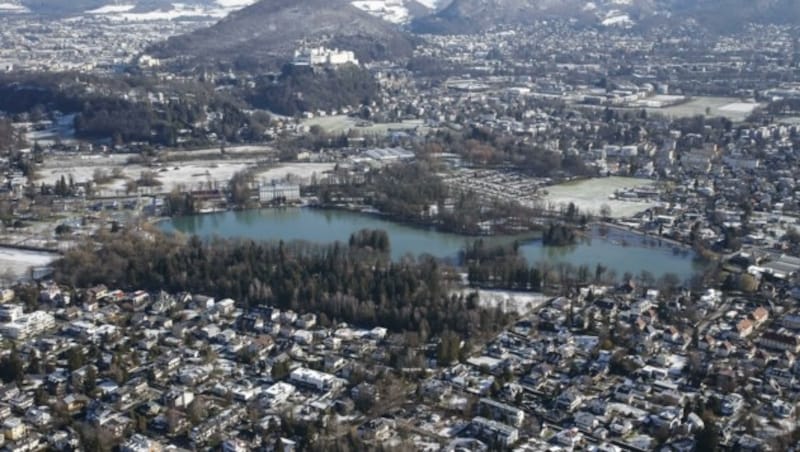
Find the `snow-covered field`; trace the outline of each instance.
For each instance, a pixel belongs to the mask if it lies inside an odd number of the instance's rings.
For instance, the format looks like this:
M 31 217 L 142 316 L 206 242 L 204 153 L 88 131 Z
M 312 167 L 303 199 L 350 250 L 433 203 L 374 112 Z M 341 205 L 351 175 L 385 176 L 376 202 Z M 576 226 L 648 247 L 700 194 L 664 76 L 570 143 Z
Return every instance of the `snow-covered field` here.
M 59 258 L 58 254 L 23 250 L 14 248 L 0 247 L 0 279 L 13 280 L 25 278 L 32 267 L 42 267 L 47 266 Z
M 255 179 L 265 182 L 291 180 L 289 181 L 300 183 L 301 185 L 309 183 L 313 176 L 322 177 L 323 173 L 332 170 L 335 165 L 331 163 L 296 163 L 294 164 L 287 164 L 266 170 L 257 174 Z
M 49 145 L 54 143 L 59 140 L 66 144 L 72 143 L 75 138 L 75 134 L 74 121 L 76 114 L 65 115 L 60 118 L 48 128 L 43 130 L 29 130 L 26 134 L 26 139 L 29 143 L 33 143 L 37 142 L 42 145 Z
M 651 112 L 671 117 L 691 117 L 700 115 L 725 117 L 733 121 L 743 121 L 756 108 L 762 105 L 754 102 L 743 102 L 736 98 L 714 97 L 698 97 L 692 99 L 688 102 L 677 105 L 659 109 L 647 109 Z
M 116 154 L 107 156 L 85 156 L 53 157 L 46 159 L 44 164 L 37 171 L 37 184 L 43 183 L 52 185 L 59 181 L 62 176 L 67 180 L 71 177 L 74 182 L 78 183 L 91 181 L 96 170 L 102 170 L 110 174 L 114 167 L 120 167 L 124 165 L 129 155 L 123 154 Z
M 124 195 L 127 181 L 139 179 L 142 172 L 151 171 L 155 173 L 157 179 L 162 185 L 145 190 L 150 193 L 167 193 L 176 188 L 193 189 L 203 189 L 227 184 L 234 174 L 254 164 L 254 162 L 245 160 L 201 160 L 190 162 L 169 163 L 159 167 L 149 167 L 142 165 L 124 165 L 130 155 L 118 154 L 107 156 L 91 156 L 51 159 L 39 170 L 37 183 L 55 184 L 63 175 L 67 179 L 71 177 L 76 182 L 92 181 L 96 170 L 102 170 L 109 174 L 116 168 L 121 168 L 123 178 L 117 179 L 107 184 L 97 187 L 101 195 L 112 196 Z
M 331 133 L 344 133 L 356 127 L 356 120 L 345 115 L 337 115 L 335 116 L 325 116 L 312 118 L 304 121 L 303 124 L 308 127 L 319 126 L 326 132 Z
M 155 171 L 158 181 L 163 182 L 161 186 L 152 188 L 152 192 L 169 192 L 176 188 L 191 189 L 207 189 L 215 186 L 224 187 L 237 172 L 244 170 L 253 163 L 244 161 L 232 162 L 206 162 L 183 163 L 175 165 L 170 165 Z M 138 178 L 142 171 L 154 171 L 151 169 L 135 165 L 124 168 L 124 173 L 131 178 Z
M 186 150 L 180 150 L 166 151 L 163 155 L 166 160 L 175 159 L 186 159 L 187 156 L 193 159 L 202 158 L 223 158 L 223 155 L 235 155 L 239 156 L 244 155 L 253 155 L 255 156 L 274 153 L 275 149 L 271 146 L 259 145 L 244 145 L 240 146 L 229 146 L 225 147 L 224 154 L 220 146 L 188 151 Z
M 161 185 L 154 187 L 142 188 L 143 193 L 167 193 L 177 188 L 188 190 L 224 187 L 236 173 L 252 167 L 257 164 L 257 158 L 244 157 L 231 159 L 224 159 L 214 155 L 196 154 L 199 158 L 191 161 L 165 163 L 158 167 L 148 167 L 140 164 L 126 165 L 129 154 L 112 154 L 107 156 L 73 156 L 48 159 L 44 165 L 39 169 L 37 183 L 54 184 L 63 176 L 67 180 L 71 179 L 77 183 L 93 180 L 96 171 L 101 170 L 111 176 L 116 167 L 121 173 L 121 177 L 97 187 L 98 194 L 105 196 L 120 196 L 125 195 L 127 181 L 139 179 L 142 172 L 153 172 Z M 255 176 L 257 180 L 266 182 L 291 180 L 300 183 L 307 183 L 315 174 L 320 178 L 324 172 L 333 169 L 334 165 L 329 163 L 296 163 L 280 165 L 260 172 Z M 242 155 L 249 151 L 260 152 L 267 148 L 256 146 L 240 148 Z M 192 151 L 200 153 L 204 151 Z
M 735 113 L 740 113 L 749 114 L 758 107 L 758 104 L 756 103 L 734 102 L 726 105 L 719 108 L 720 111 Z
M 422 120 L 412 120 L 396 123 L 375 123 L 370 125 L 362 126 L 357 125 L 357 121 L 350 117 L 343 115 L 317 117 L 306 120 L 303 124 L 309 127 L 316 125 L 320 126 L 325 131 L 329 133 L 336 134 L 345 133 L 351 130 L 355 130 L 364 135 L 385 135 L 391 130 L 408 130 L 420 128 L 420 133 L 424 134 L 427 130 Z
M 611 210 L 611 216 L 615 218 L 628 217 L 652 207 L 654 203 L 631 201 L 613 200 L 609 198 L 618 190 L 652 186 L 653 182 L 643 179 L 616 177 L 598 178 L 546 187 L 548 194 L 545 199 L 558 205 L 573 203 L 582 211 L 592 212 L 597 214 L 603 204 L 608 205 Z

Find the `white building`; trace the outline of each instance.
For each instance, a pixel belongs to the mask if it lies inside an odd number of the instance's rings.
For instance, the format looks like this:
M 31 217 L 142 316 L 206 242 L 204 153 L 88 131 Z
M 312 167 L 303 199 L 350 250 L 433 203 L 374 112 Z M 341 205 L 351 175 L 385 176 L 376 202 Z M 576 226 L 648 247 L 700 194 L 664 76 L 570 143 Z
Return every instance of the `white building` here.
M 322 66 L 320 65 L 337 66 L 347 64 L 351 64 L 358 65 L 359 63 L 355 56 L 354 52 L 350 51 L 344 51 L 337 49 L 328 49 L 324 47 L 317 47 L 315 48 L 303 48 L 295 51 L 293 62 L 294 66 Z
M 179 408 L 184 408 L 189 406 L 193 402 L 195 398 L 194 393 L 189 391 L 179 390 L 173 390 L 166 393 L 163 397 L 163 401 L 169 406 Z
M 225 441 L 222 445 L 222 452 L 246 452 L 250 450 L 244 442 L 237 439 L 233 438 Z
M 298 385 L 308 387 L 320 391 L 329 391 L 341 385 L 341 381 L 333 375 L 306 368 L 298 368 L 291 372 L 289 380 L 293 383 Z
M 5 337 L 15 340 L 24 339 L 41 333 L 53 328 L 56 326 L 54 317 L 50 314 L 42 311 L 36 311 L 29 314 L 24 314 L 7 323 L 0 325 L 0 334 Z
M 295 387 L 290 384 L 283 382 L 277 382 L 262 392 L 269 400 L 272 405 L 280 404 L 286 402 L 296 391 Z
M 781 321 L 782 325 L 786 328 L 794 330 L 800 329 L 800 315 L 790 314 L 783 317 Z
M 23 310 L 22 306 L 18 305 L 12 305 L 11 304 L 0 307 L 0 321 L 7 322 L 13 322 L 23 316 Z
M 7 419 L 3 422 L 3 428 L 4 434 L 6 439 L 12 441 L 16 441 L 24 437 L 26 432 L 26 428 L 25 425 L 21 419 L 14 417 Z
M 522 425 L 525 416 L 523 411 L 515 407 L 486 398 L 481 398 L 479 404 L 479 411 L 487 414 L 492 418 L 509 424 L 513 426 L 518 427 Z
M 583 439 L 583 435 L 576 429 L 565 429 L 556 434 L 556 439 L 557 443 L 563 446 L 567 447 L 571 449 L 579 447 Z
M 42 428 L 49 424 L 52 418 L 49 412 L 49 409 L 45 406 L 40 407 L 32 407 L 27 410 L 25 416 L 26 421 L 35 426 Z
M 498 442 L 503 446 L 507 447 L 517 442 L 519 438 L 519 433 L 518 429 L 502 423 L 486 419 L 482 417 L 475 417 L 472 422 L 472 426 L 477 432 L 483 438 Z
M 157 442 L 146 437 L 140 434 L 133 434 L 130 439 L 120 446 L 120 450 L 123 452 L 157 452 L 162 450 L 161 445 Z
M 161 63 L 160 60 L 152 56 L 144 54 L 139 57 L 138 61 L 139 67 L 144 68 L 151 68 L 160 66 Z
M 796 353 L 800 352 L 800 337 L 791 332 L 782 329 L 777 331 L 768 331 L 762 334 L 762 336 L 757 341 L 760 346 L 772 350 L 783 351 L 787 351 L 792 353 Z
M 300 201 L 300 185 L 292 184 L 269 183 L 271 184 L 262 184 L 259 188 L 259 201 L 263 203 L 269 203 L 278 201 L 289 203 Z

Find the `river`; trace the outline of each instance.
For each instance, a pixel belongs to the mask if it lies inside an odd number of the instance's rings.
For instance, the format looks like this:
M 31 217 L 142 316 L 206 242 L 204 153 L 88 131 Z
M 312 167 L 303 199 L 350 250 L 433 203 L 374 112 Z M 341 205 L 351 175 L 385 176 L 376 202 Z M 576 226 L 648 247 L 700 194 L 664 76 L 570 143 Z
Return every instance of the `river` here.
M 259 240 L 288 242 L 297 240 L 318 243 L 346 242 L 352 233 L 362 229 L 381 229 L 387 231 L 390 239 L 392 259 L 398 259 L 404 256 L 426 254 L 455 262 L 464 246 L 475 238 L 401 224 L 372 215 L 351 212 L 300 208 L 288 208 L 222 212 L 173 218 L 159 224 L 166 233 L 177 231 L 202 237 L 245 238 Z M 637 275 L 644 270 L 658 277 L 671 272 L 683 279 L 691 277 L 700 267 L 694 260 L 695 255 L 692 251 L 650 238 L 613 228 L 603 231 L 594 226 L 586 240 L 572 246 L 558 247 L 544 246 L 540 240 L 524 236 L 515 237 L 511 236 L 483 238 L 498 243 L 508 243 L 519 239 L 521 252 L 530 264 L 545 262 L 552 264 L 567 263 L 575 266 L 588 265 L 592 270 L 600 263 L 620 276 L 626 273 Z

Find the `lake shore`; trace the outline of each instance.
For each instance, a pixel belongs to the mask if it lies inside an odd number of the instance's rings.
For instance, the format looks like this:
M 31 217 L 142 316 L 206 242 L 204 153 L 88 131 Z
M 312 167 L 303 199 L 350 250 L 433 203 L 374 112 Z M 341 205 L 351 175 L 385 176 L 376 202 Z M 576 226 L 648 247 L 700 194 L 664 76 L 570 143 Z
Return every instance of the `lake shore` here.
M 605 227 L 637 235 L 648 239 L 655 240 L 659 242 L 663 242 L 682 249 L 694 251 L 691 245 L 672 239 L 652 235 L 634 228 L 609 222 L 598 221 L 590 224 L 590 226 L 596 225 L 599 227 Z
M 697 270 L 694 251 L 681 247 L 681 252 L 675 253 L 675 247 L 667 244 L 663 247 L 648 246 L 642 240 L 651 238 L 635 235 L 622 228 L 614 228 L 621 240 L 610 240 L 599 235 L 596 225 L 588 232 L 586 239 L 569 246 L 545 246 L 537 235 L 495 236 L 471 236 L 448 233 L 389 220 L 384 216 L 359 211 L 298 208 L 235 211 L 175 218 L 160 222 L 158 227 L 165 232 L 178 232 L 202 237 L 241 238 L 262 241 L 296 241 L 318 244 L 347 243 L 352 234 L 364 229 L 384 230 L 389 234 L 391 258 L 398 261 L 409 256 L 429 255 L 455 265 L 461 265 L 461 256 L 466 246 L 476 239 L 486 240 L 487 246 L 502 245 L 518 242 L 520 255 L 532 266 L 540 264 L 553 265 L 564 263 L 577 267 L 602 265 L 614 269 L 618 274 L 631 273 L 638 274 L 642 269 L 657 275 L 676 273 L 682 278 L 690 278 Z

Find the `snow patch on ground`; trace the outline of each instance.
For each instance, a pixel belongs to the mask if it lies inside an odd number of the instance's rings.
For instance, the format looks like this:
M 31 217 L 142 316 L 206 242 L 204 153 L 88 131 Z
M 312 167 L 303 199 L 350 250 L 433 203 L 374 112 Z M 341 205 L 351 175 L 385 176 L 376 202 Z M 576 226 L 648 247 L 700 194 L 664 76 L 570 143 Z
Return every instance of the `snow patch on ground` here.
M 10 280 L 23 279 L 28 276 L 29 270 L 33 267 L 46 267 L 59 258 L 58 254 L 24 250 L 13 248 L 0 247 L 0 276 Z
M 582 211 L 597 214 L 603 204 L 608 205 L 611 210 L 611 217 L 616 218 L 630 217 L 653 206 L 653 202 L 609 199 L 618 190 L 652 186 L 653 182 L 645 179 L 614 177 L 591 179 L 545 187 L 548 193 L 545 199 L 557 205 L 567 205 L 572 202 Z
M 754 112 L 752 111 L 760 105 L 756 103 L 735 102 L 719 107 L 719 111 L 738 113 L 744 113 L 748 114 Z
M 138 180 L 143 172 L 153 172 L 162 185 L 154 187 L 141 187 L 144 194 L 168 193 L 178 187 L 190 190 L 205 189 L 209 187 L 225 185 L 235 173 L 252 165 L 252 160 L 232 160 L 204 159 L 191 162 L 168 163 L 160 167 L 150 167 L 138 164 L 125 165 L 132 154 L 111 154 L 109 155 L 81 155 L 54 157 L 41 165 L 36 183 L 53 184 L 63 176 L 67 179 L 71 178 L 77 183 L 92 181 L 96 170 L 101 170 L 109 174 L 117 167 L 121 169 L 122 177 L 107 184 L 95 186 L 99 196 L 126 196 L 126 184 L 128 180 Z
M 335 165 L 331 163 L 296 163 L 294 164 L 287 164 L 266 170 L 256 174 L 256 180 L 268 183 L 274 181 L 279 182 L 288 181 L 305 185 L 309 183 L 313 177 L 322 178 L 325 173 L 333 170 Z

